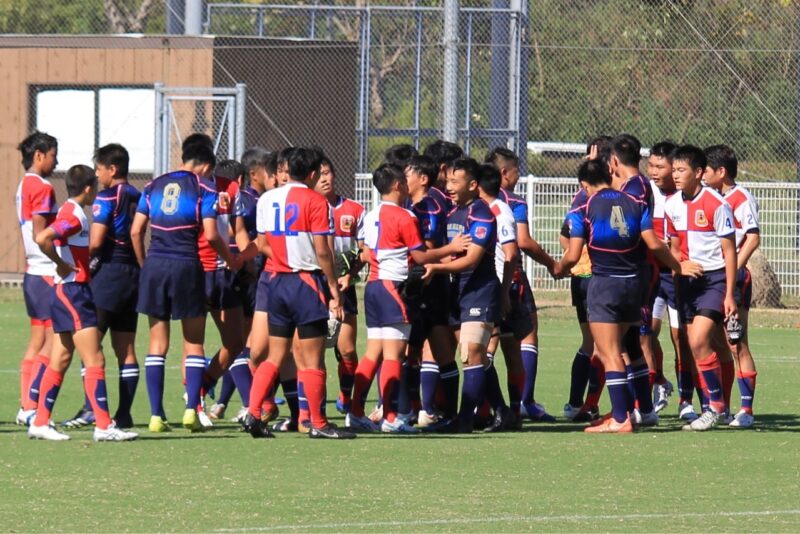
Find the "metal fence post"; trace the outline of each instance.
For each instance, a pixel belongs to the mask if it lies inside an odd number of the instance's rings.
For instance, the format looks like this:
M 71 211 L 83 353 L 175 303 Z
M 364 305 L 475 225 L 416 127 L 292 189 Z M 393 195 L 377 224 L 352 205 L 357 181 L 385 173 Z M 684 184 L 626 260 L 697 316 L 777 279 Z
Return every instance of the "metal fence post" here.
M 444 21 L 444 71 L 443 94 L 443 132 L 442 136 L 446 141 L 456 142 L 458 135 L 457 120 L 458 98 L 458 84 L 457 80 L 458 70 L 458 34 L 459 0 L 445 0 Z
M 162 172 L 164 158 L 163 149 L 164 146 L 163 125 L 165 119 L 163 111 L 163 90 L 164 84 L 157 81 L 154 85 L 155 116 L 156 120 L 154 136 L 154 164 L 153 177 L 159 176 Z
M 235 134 L 235 159 L 240 160 L 246 145 L 246 137 L 245 139 L 246 126 L 245 122 L 246 118 L 246 84 L 239 83 L 235 85 L 236 90 L 235 113 L 235 123 L 236 127 Z

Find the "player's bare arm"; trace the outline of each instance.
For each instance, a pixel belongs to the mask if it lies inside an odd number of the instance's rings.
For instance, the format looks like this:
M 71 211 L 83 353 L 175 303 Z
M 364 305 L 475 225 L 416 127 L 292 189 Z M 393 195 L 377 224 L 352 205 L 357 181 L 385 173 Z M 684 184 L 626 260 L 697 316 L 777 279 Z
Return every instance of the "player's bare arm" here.
M 217 230 L 216 219 L 212 217 L 203 218 L 203 229 L 205 236 L 209 243 L 225 262 L 229 270 L 236 271 L 242 266 L 242 262 L 241 258 L 232 254 L 227 244 Z
M 258 254 L 259 250 L 255 242 L 250 241 L 248 233 L 245 224 L 244 218 L 238 216 L 235 221 L 235 229 L 234 236 L 236 244 L 240 252 L 239 256 L 242 262 L 246 262 L 253 259 Z
M 143 267 L 146 256 L 146 251 L 144 243 L 145 236 L 149 219 L 147 215 L 137 212 L 134 217 L 131 227 L 131 241 L 137 261 L 140 267 Z
M 93 222 L 90 228 L 89 251 L 90 258 L 98 256 L 100 252 L 108 231 L 108 227 L 102 223 Z
M 553 269 L 554 276 L 558 278 L 562 277 L 569 273 L 570 269 L 575 266 L 580 259 L 585 240 L 580 237 L 571 237 L 568 242 L 568 246 L 560 261 L 554 264 Z
M 745 235 L 744 240 L 737 255 L 737 270 L 746 266 L 750 258 L 760 245 L 760 234 L 757 232 L 750 232 Z
M 321 269 L 326 278 L 331 296 L 329 304 L 329 310 L 333 312 L 337 319 L 342 320 L 343 316 L 340 293 L 334 270 L 333 255 L 328 243 L 328 236 L 319 234 L 313 234 L 313 242 L 318 261 Z
M 471 238 L 469 235 L 459 234 L 448 244 L 442 247 L 435 249 L 429 249 L 425 250 L 421 249 L 410 251 L 410 255 L 416 264 L 423 265 L 430 263 L 437 262 L 446 257 L 466 251 L 471 243 Z
M 734 296 L 734 290 L 736 281 L 737 259 L 735 237 L 732 233 L 732 235 L 720 238 L 720 243 L 725 261 L 726 283 L 726 290 L 724 302 L 724 313 L 726 318 L 733 316 L 738 316 L 737 307 Z
M 55 231 L 51 228 L 47 228 L 36 235 L 35 240 L 40 249 L 49 259 L 55 263 L 56 267 L 56 271 L 60 277 L 65 278 L 72 272 L 77 272 L 80 270 L 74 265 L 64 261 L 57 253 L 54 245 L 54 241 L 57 237 Z
M 458 258 L 446 263 L 428 263 L 426 266 L 426 274 L 422 277 L 426 279 L 438 272 L 456 273 L 472 269 L 476 267 L 485 253 L 485 249 L 477 244 L 471 243 L 468 247 L 465 256 Z
M 653 230 L 643 230 L 641 233 L 641 238 L 659 261 L 662 264 L 671 269 L 676 275 L 682 275 L 682 267 L 680 262 L 676 260 L 664 243 L 659 239 Z M 699 276 L 700 273 L 686 274 L 692 277 Z

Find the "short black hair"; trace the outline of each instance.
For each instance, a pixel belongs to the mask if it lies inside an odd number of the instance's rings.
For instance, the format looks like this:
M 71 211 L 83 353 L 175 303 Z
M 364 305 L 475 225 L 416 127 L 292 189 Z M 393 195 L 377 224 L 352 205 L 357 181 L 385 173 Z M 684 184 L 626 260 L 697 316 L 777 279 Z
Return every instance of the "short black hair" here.
M 663 158 L 669 158 L 671 153 L 677 148 L 677 145 L 671 141 L 662 141 L 652 146 L 650 150 L 650 155 Z
M 69 197 L 74 197 L 81 194 L 87 186 L 95 186 L 97 182 L 97 178 L 94 169 L 86 165 L 74 165 L 68 169 L 65 179 L 65 184 Z
M 272 153 L 263 147 L 252 147 L 244 151 L 242 155 L 241 163 L 245 170 L 245 174 L 256 169 L 256 168 L 261 167 L 266 169 L 267 162 Z
M 277 173 L 278 159 L 278 152 L 270 152 L 268 157 L 265 160 L 265 168 L 268 175 L 274 175 Z
M 246 168 L 238 161 L 230 159 L 219 161 L 214 171 L 214 175 L 232 180 L 233 181 L 237 181 L 246 174 Z
M 200 143 L 190 143 L 183 147 L 182 154 L 182 162 L 187 163 L 193 161 L 198 164 L 210 164 L 212 167 L 216 165 L 216 158 L 212 148 L 206 144 Z
M 485 157 L 484 162 L 492 164 L 499 169 L 506 163 L 510 163 L 516 168 L 519 164 L 519 158 L 517 154 L 508 148 L 502 147 L 494 147 Z
M 452 171 L 463 170 L 467 176 L 469 181 L 478 181 L 480 172 L 480 164 L 473 158 L 467 156 L 465 157 L 461 157 L 453 161 L 450 166 Z
M 182 150 L 185 150 L 187 146 L 194 144 L 202 144 L 208 146 L 213 151 L 214 147 L 214 143 L 212 139 L 209 135 L 202 133 L 192 133 L 183 140 L 182 146 Z
M 728 176 L 732 179 L 736 178 L 738 171 L 738 161 L 734 150 L 729 146 L 720 144 L 707 147 L 704 151 L 707 161 L 707 165 L 716 170 L 723 167 L 725 168 Z
M 411 169 L 427 177 L 428 181 L 426 188 L 430 188 L 436 181 L 438 177 L 438 168 L 432 159 L 423 155 L 416 155 L 408 160 L 406 167 Z
M 493 197 L 497 197 L 499 194 L 501 186 L 501 177 L 499 169 L 495 164 L 489 163 L 485 163 L 479 166 L 478 181 L 479 187 L 487 194 Z
M 277 167 L 284 163 L 287 163 L 290 156 L 297 148 L 293 146 L 289 146 L 282 149 L 278 154 L 276 160 L 276 173 L 277 171 Z
M 319 170 L 323 154 L 318 150 L 314 148 L 297 147 L 288 155 L 287 162 L 289 176 L 296 181 L 302 181 L 306 180 L 310 173 Z
M 35 131 L 19 143 L 18 148 L 22 155 L 22 166 L 26 169 L 30 168 L 33 162 L 34 155 L 37 150 L 45 154 L 54 148 L 57 148 L 58 144 L 56 138 L 46 133 L 38 131 Z
M 586 152 L 587 156 L 589 154 L 593 146 L 597 146 L 597 159 L 608 165 L 610 158 L 612 137 L 607 135 L 599 135 L 587 143 Z
M 401 168 L 405 168 L 413 157 L 418 156 L 418 150 L 413 145 L 407 144 L 395 144 L 387 149 L 384 153 L 384 163 L 394 164 L 400 166 Z
M 387 163 L 383 163 L 372 173 L 372 181 L 374 186 L 378 191 L 382 195 L 388 194 L 391 190 L 393 183 L 406 180 L 405 179 L 404 169 L 398 165 Z
M 611 177 L 609 172 L 608 165 L 601 161 L 597 160 L 589 160 L 582 162 L 578 168 L 578 180 L 593 186 L 602 185 L 600 184 L 611 185 Z
M 442 140 L 437 140 L 427 146 L 422 154 L 431 158 L 436 163 L 437 167 L 443 164 L 450 167 L 456 159 L 462 157 L 464 153 L 462 148 L 455 143 Z
M 335 178 L 336 174 L 336 171 L 334 166 L 332 162 L 328 156 L 324 155 L 323 155 L 320 161 L 320 168 L 324 165 L 328 166 L 331 172 L 334 176 Z
M 688 144 L 677 147 L 670 155 L 671 162 L 680 161 L 687 161 L 692 169 L 705 169 L 707 162 L 704 152 L 699 147 Z
M 99 148 L 95 151 L 94 158 L 95 163 L 100 164 L 106 167 L 113 165 L 117 167 L 117 172 L 120 177 L 126 178 L 129 170 L 129 153 L 121 144 L 112 143 Z
M 639 140 L 633 136 L 628 134 L 620 134 L 611 140 L 611 153 L 619 159 L 621 164 L 627 166 L 633 166 L 638 167 L 641 159 L 641 144 Z

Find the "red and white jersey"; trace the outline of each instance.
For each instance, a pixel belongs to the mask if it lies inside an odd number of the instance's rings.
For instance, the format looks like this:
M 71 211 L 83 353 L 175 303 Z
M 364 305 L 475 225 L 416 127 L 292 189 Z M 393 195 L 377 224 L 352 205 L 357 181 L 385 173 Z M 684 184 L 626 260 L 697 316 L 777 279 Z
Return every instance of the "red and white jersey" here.
M 409 210 L 400 207 L 393 202 L 381 201 L 378 206 L 365 215 L 363 225 L 364 244 L 366 249 L 370 268 L 369 281 L 380 280 L 405 281 L 408 276 L 410 261 L 410 251 L 423 247 L 424 245 L 416 216 Z
M 89 224 L 83 208 L 75 201 L 70 199 L 59 208 L 55 221 L 49 226 L 55 233 L 57 238 L 54 242 L 58 256 L 64 261 L 73 265 L 78 268 L 78 272 L 71 272 L 66 278 L 62 278 L 55 273 L 54 282 L 60 284 L 71 282 L 88 283 L 90 279 L 89 264 Z
M 213 177 L 211 181 L 215 184 L 217 195 L 217 200 L 215 204 L 217 231 L 224 242 L 229 243 L 231 223 L 236 205 L 239 201 L 239 187 L 237 182 L 223 177 Z M 199 256 L 203 269 L 207 272 L 225 268 L 225 263 L 205 237 L 201 227 L 198 239 Z
M 689 260 L 697 262 L 707 271 L 722 269 L 725 265 L 720 239 L 734 234 L 733 215 L 730 207 L 718 193 L 706 186 L 693 198 L 685 201 L 682 194 L 676 194 L 669 198 L 665 204 L 665 213 L 667 220 L 668 237 L 678 237 L 680 244 L 681 260 Z
M 333 212 L 334 238 L 335 272 L 340 273 L 343 267 L 340 255 L 344 252 L 357 248 L 357 242 L 362 231 L 365 210 L 361 204 L 353 200 L 339 196 L 335 204 L 331 205 Z
M 652 189 L 654 202 L 652 215 L 653 229 L 658 238 L 663 241 L 668 241 L 666 228 L 665 207 L 665 202 L 674 195 L 677 191 L 665 192 L 655 185 Z
M 730 206 L 733 213 L 736 238 L 736 246 L 738 251 L 747 233 L 760 233 L 759 223 L 758 208 L 757 202 L 749 190 L 738 185 L 736 185 L 724 194 L 724 199 Z
M 55 272 L 55 264 L 42 253 L 36 242 L 33 233 L 33 215 L 40 215 L 46 217 L 46 224 L 50 224 L 54 220 L 57 209 L 54 190 L 50 182 L 36 174 L 26 173 L 19 185 L 16 194 L 16 207 L 26 258 L 26 272 L 33 275 L 44 276 L 53 276 Z
M 258 233 L 265 235 L 272 252 L 265 265 L 265 272 L 282 273 L 319 270 L 320 267 L 313 241 L 313 235 L 331 235 L 333 231 L 331 209 L 326 199 L 320 194 L 310 189 L 305 184 L 291 181 L 283 186 L 266 192 L 258 199 L 256 221 Z
M 495 267 L 498 278 L 502 283 L 504 269 L 505 257 L 503 250 L 503 245 L 517 240 L 517 235 L 516 222 L 512 211 L 508 204 L 497 198 L 489 204 L 491 212 L 494 214 L 497 224 L 497 236 L 495 252 Z M 519 269 L 515 269 L 515 278 L 518 273 Z

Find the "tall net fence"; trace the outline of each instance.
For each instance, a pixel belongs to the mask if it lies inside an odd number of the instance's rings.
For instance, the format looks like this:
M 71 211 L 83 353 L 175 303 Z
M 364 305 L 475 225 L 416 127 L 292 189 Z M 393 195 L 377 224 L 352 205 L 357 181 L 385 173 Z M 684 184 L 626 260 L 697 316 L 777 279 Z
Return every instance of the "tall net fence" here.
M 518 151 L 524 174 L 531 173 L 530 211 L 537 237 L 557 251 L 547 236 L 560 225 L 561 210 L 572 194 L 571 181 L 586 141 L 600 134 L 633 133 L 646 147 L 665 139 L 702 146 L 724 142 L 735 148 L 740 160 L 740 179 L 751 183 L 762 208 L 764 254 L 783 292 L 771 305 L 789 304 L 798 292 L 797 188 L 798 166 L 798 116 L 800 112 L 800 3 L 789 0 L 520 0 L 461 0 L 457 36 L 457 138 L 468 153 L 478 159 L 498 144 Z M 83 51 L 67 62 L 67 52 L 48 55 L 46 68 L 38 61 L 20 68 L 46 70 L 45 82 L 26 87 L 28 127 L 52 130 L 82 124 L 61 139 L 61 162 L 86 162 L 98 144 L 120 141 L 131 149 L 135 177 L 144 178 L 156 168 L 152 137 L 132 134 L 156 122 L 153 88 L 170 71 L 174 80 L 193 79 L 206 88 L 247 84 L 245 145 L 259 144 L 275 149 L 291 144 L 319 144 L 333 157 L 344 192 L 372 199 L 372 187 L 355 176 L 374 170 L 387 146 L 406 142 L 421 148 L 443 132 L 444 13 L 442 0 L 285 0 L 273 3 L 242 1 L 203 1 L 194 31 L 207 35 L 208 51 L 180 52 L 154 67 L 146 83 L 87 84 L 83 69 L 96 63 L 109 72 L 108 79 L 125 80 L 124 52 Z M 142 34 L 146 35 L 183 34 L 187 29 L 185 0 L 17 0 L 0 4 L 0 33 L 9 41 L 17 34 L 70 35 L 70 43 L 80 43 L 84 35 Z M 194 128 L 215 136 L 228 118 L 222 103 L 175 102 L 173 134 L 163 137 L 175 154 L 177 137 Z M 126 109 L 136 128 L 115 128 L 106 118 L 105 109 Z M 531 265 L 531 274 L 539 289 L 563 288 Z M 226 157 L 226 137 L 219 140 Z M 149 69 L 136 63 L 137 72 Z

